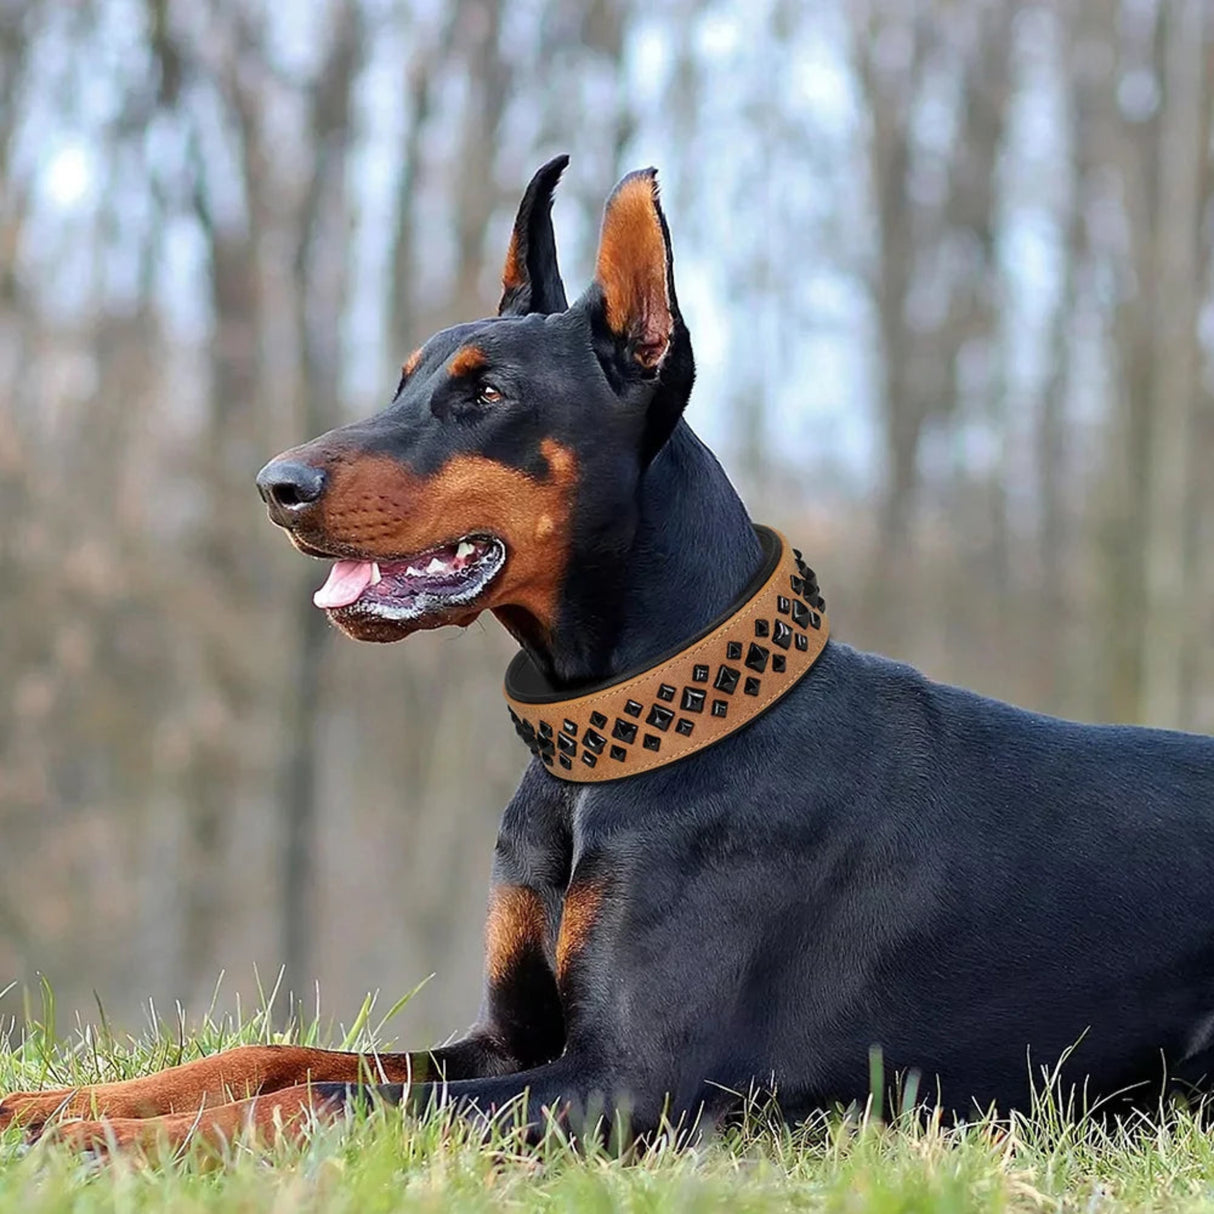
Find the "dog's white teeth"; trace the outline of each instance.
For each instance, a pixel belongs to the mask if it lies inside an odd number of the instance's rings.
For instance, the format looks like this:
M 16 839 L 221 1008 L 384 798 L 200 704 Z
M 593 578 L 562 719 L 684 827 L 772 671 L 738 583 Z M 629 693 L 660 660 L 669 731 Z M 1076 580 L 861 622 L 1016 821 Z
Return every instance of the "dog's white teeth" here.
M 406 576 L 420 577 L 423 576 L 422 571 L 411 565 L 406 570 Z
M 475 551 L 475 546 L 467 541 L 462 541 L 458 546 L 456 554 L 458 558 L 466 558 L 472 555 Z
M 426 572 L 430 574 L 444 573 L 447 569 L 446 564 L 437 557 L 433 557 L 427 568 Z
M 371 567 L 370 586 L 378 585 L 382 580 L 382 574 L 378 562 L 372 562 Z

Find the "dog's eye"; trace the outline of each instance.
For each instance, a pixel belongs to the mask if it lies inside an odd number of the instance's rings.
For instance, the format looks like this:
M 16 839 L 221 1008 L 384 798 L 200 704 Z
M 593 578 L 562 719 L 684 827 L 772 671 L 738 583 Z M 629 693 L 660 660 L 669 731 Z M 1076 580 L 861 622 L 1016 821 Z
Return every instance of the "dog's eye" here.
M 480 386 L 477 398 L 478 403 L 485 405 L 492 405 L 500 403 L 503 399 L 502 394 L 496 387 L 489 383 L 485 383 Z

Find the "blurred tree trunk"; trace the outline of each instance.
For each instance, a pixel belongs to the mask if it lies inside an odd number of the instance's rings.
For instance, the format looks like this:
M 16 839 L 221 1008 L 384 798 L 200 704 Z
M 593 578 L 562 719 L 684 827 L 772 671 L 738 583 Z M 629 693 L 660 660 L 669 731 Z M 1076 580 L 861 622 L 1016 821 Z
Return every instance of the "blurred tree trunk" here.
M 877 229 L 876 256 L 869 278 L 880 340 L 883 380 L 879 400 L 885 478 L 877 522 L 877 541 L 868 592 L 880 644 L 897 649 L 908 613 L 905 596 L 892 588 L 913 586 L 913 523 L 918 501 L 920 447 L 928 422 L 952 415 L 958 406 L 957 361 L 967 345 L 983 354 L 986 410 L 1002 410 L 1002 378 L 998 370 L 998 277 L 994 266 L 998 200 L 997 175 L 1009 103 L 1012 5 L 1004 0 L 987 0 L 956 22 L 920 6 L 875 0 L 852 8 L 852 52 L 869 121 L 868 170 Z M 946 182 L 938 198 L 925 198 L 917 180 L 925 153 L 915 145 L 914 108 L 945 62 L 957 74 L 956 131 L 944 153 Z M 997 534 L 1004 529 L 999 491 L 995 491 Z
M 180 833 L 168 831 L 155 847 L 159 856 L 175 851 L 177 860 L 160 875 L 161 894 L 181 910 L 177 962 L 164 981 L 177 996 L 208 994 L 218 947 L 227 935 L 230 893 L 227 869 L 231 827 L 249 765 L 247 737 L 262 695 L 248 656 L 257 647 L 259 558 L 247 537 L 250 486 L 261 421 L 257 407 L 265 388 L 262 348 L 267 303 L 262 275 L 266 217 L 274 212 L 275 193 L 265 143 L 265 30 L 246 6 L 207 12 L 207 40 L 194 42 L 183 10 L 163 0 L 146 0 L 147 31 L 159 70 L 145 123 L 158 111 L 180 132 L 187 151 L 176 178 L 159 182 L 160 165 L 149 162 L 149 181 L 190 214 L 203 241 L 207 311 L 212 328 L 204 366 L 207 388 L 200 431 L 177 476 L 191 480 L 201 506 L 182 543 L 193 578 L 176 605 L 194 624 L 172 650 L 172 673 L 181 686 L 160 721 L 166 740 L 161 789 L 153 797 L 153 809 L 182 814 Z
M 299 220 L 292 281 L 303 405 L 300 432 L 310 437 L 331 429 L 340 419 L 341 340 L 349 272 L 344 240 L 350 221 L 349 176 L 353 91 L 362 61 L 364 34 L 361 10 L 354 0 L 334 0 L 329 10 L 327 53 L 311 92 L 308 133 L 314 157 Z M 318 771 L 323 751 L 320 670 L 329 630 L 325 616 L 311 603 L 311 568 L 296 584 L 292 643 L 288 661 L 282 721 L 285 746 L 281 764 L 278 813 L 282 835 L 281 953 L 286 990 L 301 995 L 313 973 L 314 908 Z
M 1142 618 L 1143 670 L 1139 718 L 1153 725 L 1178 728 L 1188 719 L 1185 702 L 1186 606 L 1190 568 L 1188 554 L 1196 410 L 1200 400 L 1198 328 L 1199 297 L 1195 269 L 1200 263 L 1202 209 L 1208 177 L 1211 98 L 1207 70 L 1207 6 L 1204 0 L 1172 0 L 1161 12 L 1165 91 L 1160 120 L 1158 160 L 1159 193 L 1154 225 L 1152 256 L 1158 305 L 1151 317 L 1153 343 L 1148 400 L 1150 427 L 1148 446 L 1143 454 L 1148 480 L 1146 497 L 1144 610 Z
M 461 49 L 468 94 L 464 102 L 459 151 L 455 161 L 454 204 L 455 208 L 456 264 L 446 323 L 484 315 L 492 301 L 485 299 L 486 239 L 490 222 L 502 198 L 495 175 L 499 133 L 512 86 L 512 72 L 501 47 L 504 0 L 458 0 L 457 39 Z
M 1150 23 L 1134 26 L 1136 41 L 1118 29 L 1116 0 L 1085 0 L 1079 23 L 1089 62 L 1107 65 L 1088 74 L 1076 137 L 1077 154 L 1089 158 L 1091 180 L 1101 182 L 1105 192 L 1090 239 L 1097 263 L 1115 286 L 1108 324 L 1115 363 L 1106 470 L 1102 490 L 1100 542 L 1104 569 L 1102 612 L 1106 622 L 1102 654 L 1107 684 L 1096 712 L 1102 717 L 1176 726 L 1186 719 L 1184 596 L 1191 563 L 1185 553 L 1192 531 L 1191 445 L 1199 396 L 1197 326 L 1201 303 L 1193 271 L 1199 260 L 1202 203 L 1208 189 L 1209 91 L 1205 61 L 1209 48 L 1204 5 L 1185 2 L 1157 10 Z M 1126 92 L 1127 79 L 1139 89 L 1145 79 L 1157 86 L 1154 100 Z M 1121 227 L 1107 223 L 1110 204 L 1120 204 Z
M 1145 430 L 1141 403 L 1145 396 L 1143 370 L 1149 352 L 1143 349 L 1141 312 L 1150 310 L 1153 282 L 1147 267 L 1136 260 L 1151 209 L 1149 171 L 1144 167 L 1151 141 L 1149 122 L 1125 123 L 1117 94 L 1125 61 L 1118 37 L 1119 0 L 1080 0 L 1072 14 L 1071 75 L 1072 146 L 1083 211 L 1084 235 L 1092 281 L 1108 285 L 1095 297 L 1113 370 L 1108 385 L 1108 406 L 1101 429 L 1103 446 L 1089 492 L 1089 531 L 1096 569 L 1087 612 L 1095 639 L 1090 658 L 1095 674 L 1090 712 L 1099 719 L 1128 720 L 1135 716 L 1141 671 L 1139 622 L 1144 481 L 1140 474 Z M 1102 219 L 1118 204 L 1124 210 L 1127 237 L 1121 240 Z
M 198 562 L 214 579 L 226 612 L 251 607 L 243 524 L 233 515 L 250 490 L 243 474 L 250 449 L 246 431 L 259 386 L 258 334 L 261 326 L 257 235 L 253 227 L 235 230 L 215 221 L 206 205 L 199 207 L 209 249 L 211 299 L 216 329 L 211 345 L 210 392 L 199 479 L 208 500 L 198 537 Z M 194 708 L 190 755 L 183 800 L 187 813 L 186 856 L 180 895 L 184 897 L 182 982 L 194 983 L 211 970 L 225 924 L 225 864 L 230 820 L 243 766 L 239 733 L 252 701 L 252 689 L 231 638 L 218 618 L 203 632 L 194 678 L 201 674 L 210 686 Z
M 391 276 L 386 314 L 386 329 L 391 358 L 402 363 L 413 347 L 423 339 L 426 313 L 417 296 L 419 268 L 416 257 L 415 195 L 422 180 L 424 140 L 435 104 L 436 80 L 448 64 L 456 29 L 459 6 L 450 5 L 433 40 L 427 40 L 423 31 L 415 27 L 415 45 L 406 70 L 407 126 L 395 191 L 393 237 L 390 253 Z
M 909 296 L 917 247 L 916 208 L 909 192 L 912 151 L 910 118 L 923 56 L 924 32 L 917 21 L 876 21 L 871 18 L 858 33 L 859 74 L 870 119 L 869 167 L 878 235 L 877 260 L 870 279 L 875 298 L 883 381 L 880 394 L 881 434 L 885 477 L 878 520 L 878 539 L 869 595 L 877 623 L 879 643 L 889 644 L 896 629 L 894 610 L 882 606 L 893 597 L 888 588 L 904 584 L 909 568 L 910 519 L 918 480 L 918 445 L 930 405 L 918 392 L 912 368 L 916 341 L 909 312 Z M 897 37 L 907 41 L 898 68 L 877 61 L 882 36 L 887 46 Z
M 21 369 L 34 363 L 34 310 L 25 298 L 19 275 L 18 256 L 30 204 L 29 191 L 22 188 L 11 170 L 28 67 L 30 36 L 42 6 L 9 4 L 0 8 L 0 386 L 0 517 L 8 522 L 0 528 L 0 561 L 7 574 L 0 582 L 0 620 L 8 622 L 0 631 L 0 667 L 8 692 L 0 706 L 0 831 L 9 843 L 0 859 L 0 942 L 26 961 L 29 932 L 17 898 L 13 896 L 9 859 L 22 854 L 15 842 L 17 812 L 5 813 L 23 802 L 22 786 L 30 782 L 19 693 L 28 656 L 24 628 L 17 626 L 35 574 L 19 520 L 35 517 L 31 478 L 37 473 L 20 422 L 23 401 Z
M 1072 572 L 1067 558 L 1072 534 L 1069 517 L 1067 443 L 1070 432 L 1067 399 L 1070 388 L 1071 352 L 1070 331 L 1078 305 L 1078 279 L 1085 256 L 1082 216 L 1082 182 L 1074 180 L 1063 230 L 1062 281 L 1058 301 L 1050 320 L 1049 366 L 1038 412 L 1035 451 L 1039 489 L 1038 565 L 1040 572 L 1036 615 L 1037 675 L 1047 706 L 1056 713 L 1076 712 L 1076 703 L 1072 688 L 1075 674 L 1068 641 Z

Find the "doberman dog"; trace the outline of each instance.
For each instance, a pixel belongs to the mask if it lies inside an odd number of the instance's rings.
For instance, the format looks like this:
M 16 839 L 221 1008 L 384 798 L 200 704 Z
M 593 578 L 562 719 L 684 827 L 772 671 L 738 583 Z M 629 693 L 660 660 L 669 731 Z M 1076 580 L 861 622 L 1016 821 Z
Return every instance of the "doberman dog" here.
M 291 1047 L 244 1047 L 139 1080 L 91 1089 L 10 1095 L 0 1116 L 35 1128 L 60 1109 L 91 1120 L 61 1126 L 76 1142 L 231 1136 L 247 1125 L 266 1132 L 350 1101 L 368 1074 L 384 1099 L 492 1112 L 528 1092 L 528 1118 L 582 1109 L 623 1110 L 641 1134 L 668 1117 L 724 1118 L 749 1091 L 772 1092 L 788 1119 L 869 1097 L 872 1048 L 880 1048 L 886 1076 L 917 1074 L 919 1094 L 957 1115 L 1026 1107 L 1047 1068 L 1095 1096 L 1153 1101 L 1173 1082 L 1203 1088 L 1214 1054 L 1214 739 L 1164 731 L 1069 724 L 931 682 L 911 668 L 829 641 L 806 674 L 746 724 L 689 755 L 617 778 L 574 783 L 532 725 L 515 718 L 536 753 L 503 817 L 496 847 L 487 930 L 486 993 L 478 1028 L 441 1049 L 371 1057 Z M 768 561 L 765 544 L 720 466 L 682 418 L 695 375 L 691 346 L 676 296 L 670 241 L 653 170 L 628 174 L 607 200 L 593 284 L 570 306 L 557 267 L 550 211 L 564 156 L 542 167 L 525 194 L 510 243 L 498 316 L 440 331 L 410 357 L 389 408 L 280 455 L 257 478 L 272 519 L 304 554 L 336 560 L 317 601 L 337 627 L 358 640 L 384 642 L 493 611 L 558 700 L 655 666 L 728 617 Z M 811 575 L 803 568 L 793 587 L 812 600 Z

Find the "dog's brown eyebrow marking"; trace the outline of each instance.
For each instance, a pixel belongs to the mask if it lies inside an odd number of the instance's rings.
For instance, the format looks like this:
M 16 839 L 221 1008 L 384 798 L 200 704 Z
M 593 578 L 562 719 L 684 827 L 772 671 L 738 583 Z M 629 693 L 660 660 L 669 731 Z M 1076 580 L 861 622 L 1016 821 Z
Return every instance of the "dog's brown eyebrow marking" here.
M 411 376 L 415 371 L 420 363 L 422 355 L 422 348 L 418 347 L 407 358 L 402 367 L 402 372 L 405 377 Z
M 488 360 L 483 350 L 479 347 L 472 345 L 461 347 L 452 358 L 448 367 L 448 373 L 453 377 L 468 375 L 485 366 Z

